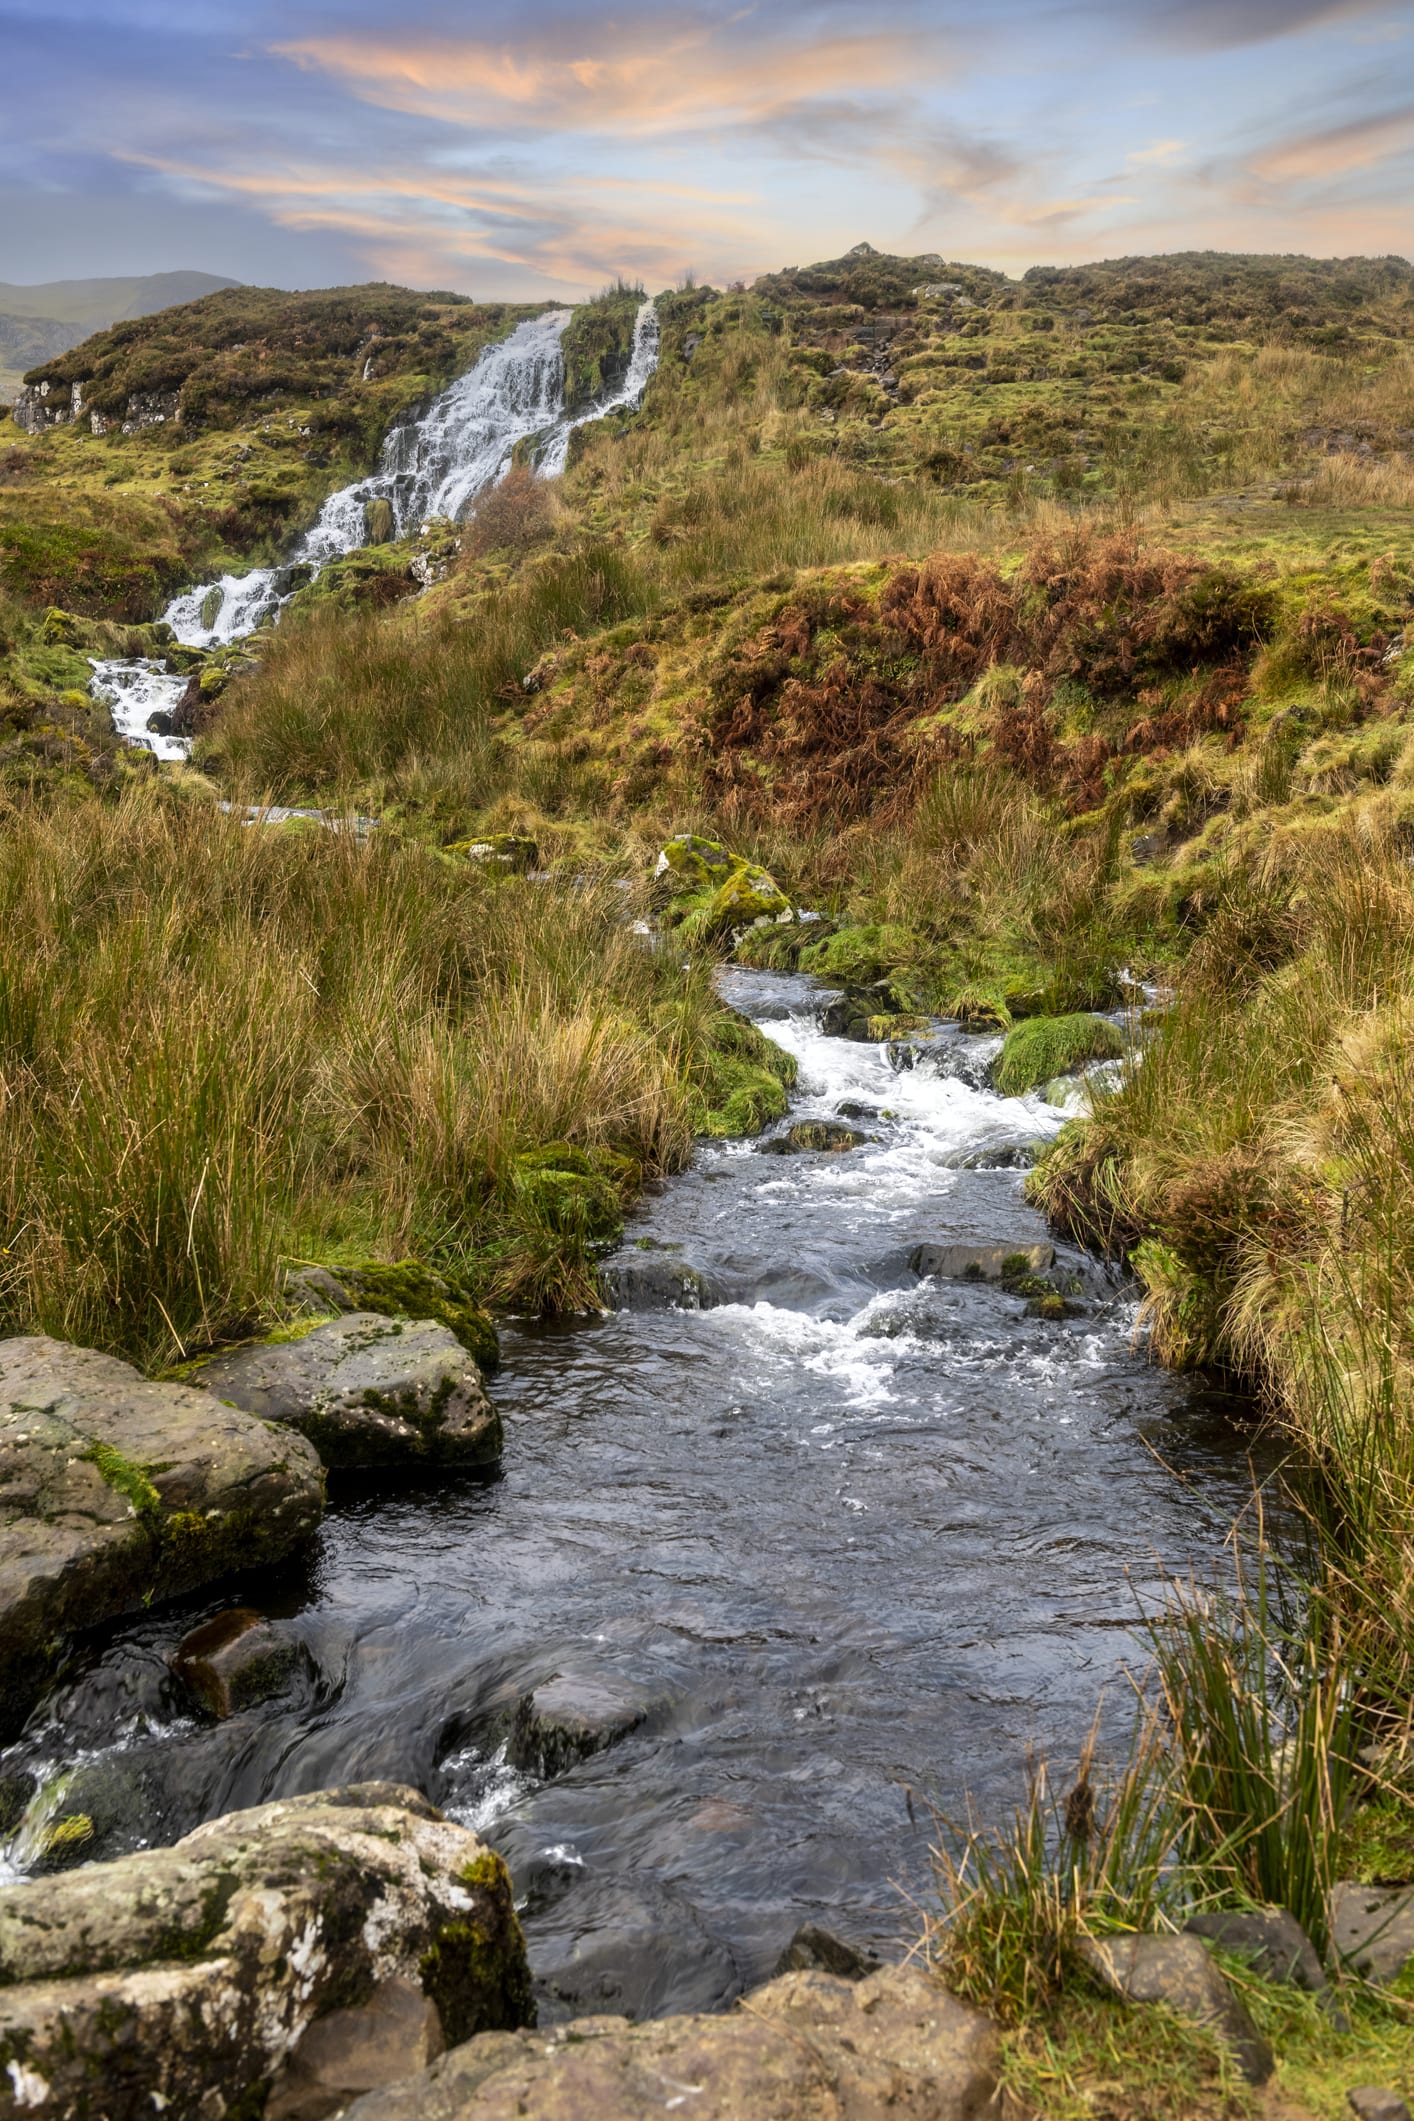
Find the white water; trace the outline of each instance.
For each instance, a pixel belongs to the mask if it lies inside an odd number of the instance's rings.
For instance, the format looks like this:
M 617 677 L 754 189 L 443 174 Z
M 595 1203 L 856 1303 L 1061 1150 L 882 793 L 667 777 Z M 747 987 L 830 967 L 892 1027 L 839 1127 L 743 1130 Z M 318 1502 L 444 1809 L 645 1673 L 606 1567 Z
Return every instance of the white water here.
M 331 561 L 366 543 L 366 505 L 381 498 L 391 506 L 396 536 L 401 537 L 431 517 L 459 519 L 477 496 L 504 478 L 519 444 L 536 437 L 535 468 L 545 478 L 564 472 L 574 429 L 618 410 L 636 410 L 659 357 L 659 328 L 654 302 L 648 299 L 636 317 L 629 368 L 620 387 L 578 415 L 567 414 L 561 338 L 572 312 L 553 311 L 520 325 L 503 341 L 485 350 L 470 371 L 442 392 L 421 417 L 388 433 L 376 471 L 327 497 L 317 520 L 284 562 L 195 586 L 180 593 L 162 615 L 181 644 L 206 649 L 230 645 L 276 617 L 289 599 Z M 108 701 L 116 733 L 166 759 L 182 758 L 190 748 L 187 739 L 149 731 L 151 715 L 176 708 L 188 681 L 145 659 L 94 661 L 93 691 Z

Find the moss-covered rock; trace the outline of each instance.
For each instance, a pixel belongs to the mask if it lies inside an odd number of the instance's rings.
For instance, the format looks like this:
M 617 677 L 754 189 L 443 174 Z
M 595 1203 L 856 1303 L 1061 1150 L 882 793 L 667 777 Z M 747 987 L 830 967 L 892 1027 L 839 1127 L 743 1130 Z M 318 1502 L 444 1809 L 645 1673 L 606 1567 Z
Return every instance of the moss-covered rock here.
M 514 1173 L 515 1192 L 524 1211 L 556 1237 L 598 1246 L 615 1241 L 622 1230 L 622 1199 L 620 1189 L 590 1153 L 563 1142 L 544 1146 L 517 1157 Z
M 794 1057 L 778 1046 L 745 1019 L 729 1013 L 718 1021 L 711 1047 L 696 1066 L 694 1086 L 698 1102 L 698 1131 L 717 1138 L 733 1138 L 759 1133 L 763 1127 L 786 1114 L 789 1087 L 796 1081 L 797 1065 Z
M 539 867 L 539 844 L 528 835 L 506 832 L 479 835 L 456 840 L 442 850 L 449 856 L 500 867 L 518 874 L 526 874 Z
M 996 1066 L 994 1083 L 1003 1096 L 1020 1096 L 1037 1085 L 1073 1071 L 1092 1060 L 1119 1057 L 1125 1050 L 1125 1038 L 1116 1026 L 1104 1018 L 1087 1012 L 1057 1017 L 1040 1017 L 1027 1020 L 1009 1030 Z
M 8 1474 L 0 1494 L 0 1727 L 17 1723 L 68 1634 L 251 1566 L 279 1561 L 316 1530 L 323 1507 L 323 1480 L 316 1454 L 305 1441 L 180 1384 L 151 1383 L 118 1358 L 40 1336 L 0 1341 L 0 1435 Z
M 654 879 L 659 896 L 667 901 L 667 918 L 681 930 L 686 939 L 707 941 L 744 933 L 756 924 L 792 919 L 791 903 L 768 872 L 717 842 L 686 833 L 666 843 L 660 853 Z

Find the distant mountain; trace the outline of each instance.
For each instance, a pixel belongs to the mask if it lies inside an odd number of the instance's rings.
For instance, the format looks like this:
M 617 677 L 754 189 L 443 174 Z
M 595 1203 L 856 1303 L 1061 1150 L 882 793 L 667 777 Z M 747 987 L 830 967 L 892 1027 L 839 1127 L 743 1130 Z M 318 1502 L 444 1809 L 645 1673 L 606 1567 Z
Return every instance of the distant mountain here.
M 25 371 L 67 350 L 93 333 L 125 319 L 140 317 L 240 284 L 229 278 L 196 271 L 177 271 L 137 276 L 64 280 L 28 285 L 0 282 L 0 403 L 15 397 Z

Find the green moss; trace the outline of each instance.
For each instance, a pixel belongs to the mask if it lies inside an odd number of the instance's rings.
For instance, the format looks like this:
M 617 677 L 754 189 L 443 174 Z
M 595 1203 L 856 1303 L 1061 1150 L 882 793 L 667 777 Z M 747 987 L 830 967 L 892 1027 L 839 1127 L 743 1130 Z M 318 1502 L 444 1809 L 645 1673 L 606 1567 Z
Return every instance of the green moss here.
M 1398 1795 L 1383 1795 L 1355 1811 L 1341 1839 L 1340 1874 L 1373 1886 L 1402 1885 L 1414 1880 L 1414 1803 Z
M 1038 1084 L 1074 1070 L 1092 1059 L 1117 1057 L 1125 1051 L 1124 1038 L 1115 1025 L 1098 1016 L 1084 1013 L 1065 1016 L 1034 1018 L 1009 1030 L 995 1072 L 996 1089 L 1004 1096 L 1020 1096 Z
M 916 964 L 928 954 L 925 942 L 913 931 L 897 924 L 849 925 L 800 952 L 800 969 L 823 979 L 863 984 L 885 979 Z
M 448 2045 L 455 2045 L 483 2031 L 510 2029 L 535 2024 L 536 2013 L 523 1937 L 514 1912 L 510 1877 L 501 1858 L 488 1849 L 462 1869 L 458 1882 L 477 1896 L 476 1909 L 444 1926 L 418 1964 L 423 1990 L 436 2006 Z
M 495 1327 L 487 1311 L 475 1300 L 470 1285 L 448 1268 L 438 1273 L 414 1258 L 395 1262 L 363 1260 L 352 1266 L 332 1265 L 330 1270 L 362 1307 L 386 1315 L 436 1319 L 454 1333 L 488 1376 L 499 1366 L 499 1348 Z
M 156 1530 L 162 1517 L 162 1503 L 158 1492 L 142 1468 L 129 1460 L 114 1447 L 101 1442 L 94 1442 L 80 1456 L 95 1465 L 107 1485 L 128 1500 L 136 1516 L 151 1528 Z

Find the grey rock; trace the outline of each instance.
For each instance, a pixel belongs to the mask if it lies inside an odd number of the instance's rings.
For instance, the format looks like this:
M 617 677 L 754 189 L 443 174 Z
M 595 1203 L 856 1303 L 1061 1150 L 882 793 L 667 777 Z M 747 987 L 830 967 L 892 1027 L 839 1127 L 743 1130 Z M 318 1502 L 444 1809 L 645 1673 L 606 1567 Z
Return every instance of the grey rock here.
M 880 1970 L 877 1955 L 863 1950 L 820 1925 L 806 1923 L 797 1930 L 783 1951 L 773 1971 L 773 1979 L 793 1972 L 819 1971 L 843 1980 L 861 1980 Z
M 1036 1144 L 1001 1141 L 956 1151 L 938 1159 L 943 1167 L 966 1170 L 1027 1170 L 1033 1167 L 1037 1159 Z
M 247 1607 L 224 1611 L 187 1634 L 170 1659 L 171 1670 L 201 1707 L 220 1719 L 285 1692 L 300 1674 L 310 1669 L 308 1654 L 300 1641 Z
M 321 2121 L 358 2096 L 428 2063 L 449 2043 L 532 2022 L 524 1948 L 504 1867 L 473 1834 L 444 1820 L 417 1792 L 376 1783 L 286 1800 L 216 1820 L 171 1846 L 0 1890 L 0 2041 L 12 2064 L 0 2082 L 0 2118 L 31 2111 L 128 2121 L 165 2111 L 203 2121 L 236 2112 L 264 2113 L 268 2121 Z
M 348 1289 L 327 1267 L 315 1263 L 285 1272 L 282 1290 L 286 1303 L 296 1312 L 324 1316 L 356 1310 L 358 1305 Z
M 658 1311 L 672 1309 L 695 1312 L 711 1308 L 716 1298 L 707 1277 L 698 1268 L 672 1256 L 626 1253 L 605 1264 L 600 1271 L 600 1283 L 606 1300 L 612 1308 L 634 1311 Z
M 1364 2086 L 1351 2089 L 1347 2095 L 1349 2105 L 1361 2121 L 1411 2121 L 1410 2109 L 1399 2093 L 1385 2087 Z
M 1206 1945 L 1196 1935 L 1133 1934 L 1081 1939 L 1079 1951 L 1086 1964 L 1113 1993 L 1134 2002 L 1160 2002 L 1204 2026 L 1229 2047 L 1243 2076 L 1254 2085 L 1268 2081 L 1274 2065 L 1272 2053 L 1210 1956 Z
M 590 1673 L 556 1672 L 521 1698 L 514 1713 L 506 1756 L 513 1766 L 547 1779 L 617 1742 L 644 1721 L 650 1703 L 639 1690 L 613 1676 Z
M 1047 1242 L 1031 1244 L 1002 1244 L 989 1246 L 924 1244 L 915 1249 L 909 1263 L 912 1271 L 920 1276 L 1000 1282 L 1005 1261 L 1017 1258 L 1025 1259 L 1027 1272 L 1041 1274 L 1055 1263 L 1055 1246 Z
M 323 1475 L 310 1444 L 185 1385 L 151 1383 L 120 1359 L 38 1335 L 0 1343 L 0 1722 L 20 1722 L 65 1636 L 242 1569 L 280 1561 L 316 1530 L 323 1511 Z
M 1362 1977 L 1381 1983 L 1392 1983 L 1414 1956 L 1414 1887 L 1376 1888 L 1343 1880 L 1332 1889 L 1330 1916 L 1331 1946 L 1336 1962 L 1346 1964 Z
M 502 1424 L 486 1393 L 476 1362 L 448 1328 L 433 1320 L 412 1321 L 356 1311 L 319 1326 L 293 1341 L 256 1343 L 216 1357 L 192 1373 L 207 1392 L 254 1415 L 302 1431 L 328 1467 L 390 1467 L 422 1461 L 461 1466 L 484 1466 L 498 1459 L 502 1446 Z
M 445 2055 L 421 2076 L 353 2103 L 343 2121 L 575 2121 L 657 2121 L 678 2097 L 693 2121 L 888 2121 L 982 2121 L 996 2090 L 999 2042 L 991 2021 L 943 1992 L 920 1968 L 887 1968 L 855 1984 L 816 1972 L 795 1972 L 758 1990 L 732 2013 L 667 2017 L 639 2025 L 611 2016 L 580 2019 L 538 2035 L 488 2034 Z
M 1326 1988 L 1325 1974 L 1319 1958 L 1304 1929 L 1287 1909 L 1273 1907 L 1252 1911 L 1221 1911 L 1196 1914 L 1185 1924 L 1188 1931 L 1223 1949 L 1247 1956 L 1255 1972 L 1266 1981 L 1289 1984 L 1314 1994 Z

